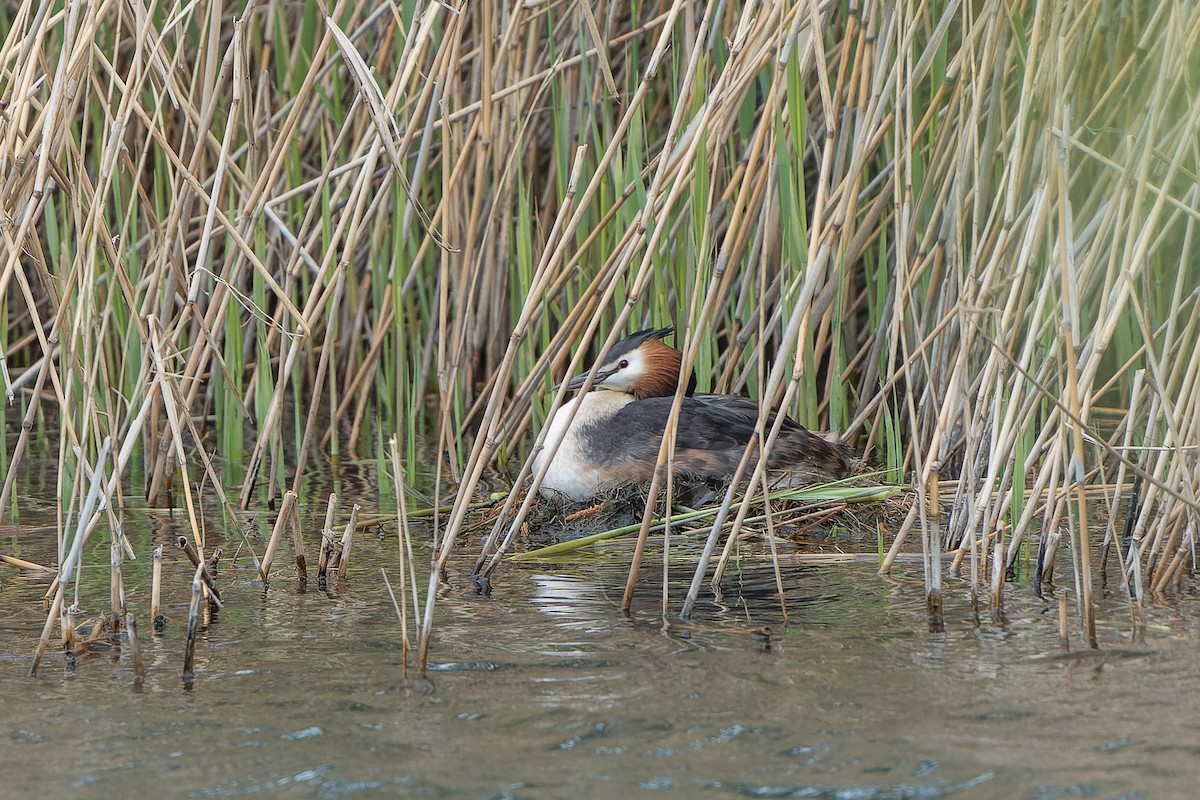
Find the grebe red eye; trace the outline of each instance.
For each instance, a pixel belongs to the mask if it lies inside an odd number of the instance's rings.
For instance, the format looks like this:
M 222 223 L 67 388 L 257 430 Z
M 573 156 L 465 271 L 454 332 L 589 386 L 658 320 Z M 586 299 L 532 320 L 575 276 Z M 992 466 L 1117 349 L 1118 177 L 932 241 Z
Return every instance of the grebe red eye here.
M 623 359 L 618 363 L 618 368 L 623 369 L 628 367 L 629 363 L 627 359 Z

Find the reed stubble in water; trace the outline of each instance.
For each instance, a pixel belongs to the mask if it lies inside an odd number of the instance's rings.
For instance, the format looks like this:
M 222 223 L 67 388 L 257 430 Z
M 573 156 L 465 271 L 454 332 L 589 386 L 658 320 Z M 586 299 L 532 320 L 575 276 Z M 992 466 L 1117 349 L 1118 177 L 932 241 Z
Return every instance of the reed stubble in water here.
M 154 550 L 152 556 L 151 608 L 151 617 L 155 634 L 161 634 L 166 626 L 166 618 L 162 611 L 161 604 L 162 573 L 163 563 L 163 545 L 158 545 Z
M 194 662 L 196 638 L 200 623 L 201 603 L 203 596 L 204 584 L 202 580 L 203 565 L 199 565 L 194 572 L 186 633 L 186 640 L 181 677 L 185 688 L 191 688 L 194 682 Z
M 327 585 L 327 571 L 333 549 L 334 535 L 333 524 L 337 509 L 337 497 L 335 493 L 331 493 L 328 501 L 324 526 L 323 526 L 318 554 L 317 571 L 318 585 L 323 588 Z
M 339 581 L 346 580 L 354 533 L 362 507 L 356 503 L 352 507 L 351 514 L 340 539 L 333 543 L 327 570 L 336 569 Z

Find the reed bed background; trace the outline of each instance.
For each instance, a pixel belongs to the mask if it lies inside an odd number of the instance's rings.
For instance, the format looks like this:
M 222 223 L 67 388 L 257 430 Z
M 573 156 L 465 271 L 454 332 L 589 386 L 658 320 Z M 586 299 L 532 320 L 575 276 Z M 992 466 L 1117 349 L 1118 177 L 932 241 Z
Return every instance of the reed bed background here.
M 99 499 L 143 490 L 153 506 L 178 485 L 201 552 L 200 486 L 233 511 L 285 497 L 315 459 L 375 458 L 382 474 L 430 486 L 434 507 L 454 498 L 438 547 L 443 564 L 480 490 L 527 481 L 526 457 L 544 418 L 561 400 L 546 389 L 637 326 L 671 325 L 702 390 L 745 392 L 813 427 L 843 432 L 870 463 L 918 494 L 892 554 L 911 530 L 920 531 L 932 596 L 937 596 L 944 547 L 995 590 L 1038 532 L 1038 568 L 1052 568 L 1059 540 L 1067 542 L 1086 627 L 1098 543 L 1107 542 L 1134 597 L 1168 589 L 1194 566 L 1200 408 L 1199 220 L 1200 8 L 1187 2 L 779 2 L 496 3 L 64 2 L 5 1 L 0 6 L 0 236 L 0 383 L 7 397 L 1 508 L 18 516 L 20 461 L 46 440 L 58 443 L 62 570 L 101 515 Z M 481 558 L 481 569 L 519 526 L 533 494 L 512 493 Z M 393 470 L 387 441 L 400 441 Z

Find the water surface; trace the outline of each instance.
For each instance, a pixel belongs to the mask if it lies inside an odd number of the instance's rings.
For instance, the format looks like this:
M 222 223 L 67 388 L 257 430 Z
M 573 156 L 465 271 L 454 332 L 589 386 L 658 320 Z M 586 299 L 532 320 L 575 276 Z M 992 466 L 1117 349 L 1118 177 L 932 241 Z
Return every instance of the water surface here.
M 975 627 L 966 583 L 948 581 L 945 634 L 931 634 L 925 621 L 919 564 L 903 563 L 892 581 L 877 577 L 872 559 L 813 565 L 783 553 L 789 621 L 779 612 L 769 560 L 748 550 L 718 601 L 708 594 L 693 624 L 664 623 L 659 607 L 660 568 L 647 567 L 633 619 L 619 613 L 629 547 L 617 542 L 572 565 L 503 566 L 490 599 L 475 598 L 464 580 L 478 543 L 466 542 L 438 610 L 427 693 L 403 689 L 400 629 L 379 571 L 397 580 L 394 527 L 373 530 L 355 546 L 350 579 L 331 591 L 301 590 L 284 562 L 265 591 L 231 541 L 219 576 L 225 608 L 214 616 L 198 641 L 195 684 L 187 690 L 180 679 L 191 571 L 170 543 L 180 533 L 178 514 L 127 514 L 139 561 L 128 565 L 128 605 L 140 616 L 148 679 L 136 691 L 129 647 L 85 654 L 73 671 L 53 649 L 35 679 L 25 676 L 44 617 L 41 598 L 48 584 L 0 565 L 0 748 L 8 796 L 100 797 L 414 797 L 447 798 L 672 797 L 938 798 L 1191 797 L 1200 771 L 1200 738 L 1195 723 L 1199 627 L 1195 595 L 1156 602 L 1139 632 L 1120 597 L 1100 598 L 1100 653 L 1058 647 L 1057 609 L 1010 585 L 1006 625 L 985 618 Z M 166 593 L 171 620 L 161 637 L 149 629 L 148 552 L 155 543 L 168 542 Z M 53 530 L 32 530 L 34 511 L 0 535 L 0 552 L 53 562 Z M 107 536 L 91 555 L 81 594 L 84 616 L 106 612 Z M 677 588 L 690 576 L 687 547 L 680 547 Z

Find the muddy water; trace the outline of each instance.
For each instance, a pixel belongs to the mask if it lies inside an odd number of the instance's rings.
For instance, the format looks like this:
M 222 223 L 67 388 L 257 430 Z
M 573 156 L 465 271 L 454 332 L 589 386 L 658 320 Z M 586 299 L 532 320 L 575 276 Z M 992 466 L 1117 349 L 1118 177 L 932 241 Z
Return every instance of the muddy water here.
M 1007 624 L 973 625 L 966 585 L 949 582 L 946 634 L 930 634 L 924 619 L 919 566 L 902 564 L 894 582 L 879 579 L 870 560 L 814 565 L 784 556 L 790 622 L 784 623 L 773 598 L 774 578 L 766 560 L 748 552 L 719 604 L 708 597 L 695 625 L 663 626 L 657 604 L 661 577 L 648 570 L 637 613 L 628 621 L 617 610 L 629 548 L 619 542 L 571 566 L 505 566 L 496 580 L 493 600 L 476 599 L 458 582 L 439 605 L 429 693 L 405 693 L 401 685 L 400 633 L 379 569 L 396 576 L 393 532 L 374 532 L 356 547 L 350 581 L 334 591 L 300 590 L 285 568 L 266 592 L 254 579 L 245 556 L 228 557 L 219 577 L 225 603 L 201 634 L 194 687 L 187 691 L 180 680 L 190 571 L 169 546 L 166 595 L 171 621 L 161 637 L 148 630 L 148 551 L 179 534 L 177 522 L 164 515 L 128 514 L 140 560 L 127 571 L 129 606 L 141 615 L 148 681 L 136 691 L 128 648 L 90 653 L 69 671 L 61 655 L 49 655 L 36 679 L 25 676 L 44 615 L 40 600 L 47 584 L 0 565 L 0 753 L 4 797 L 414 797 L 447 798 L 675 797 L 933 798 L 1192 798 L 1200 775 L 1198 603 L 1194 595 L 1153 605 L 1139 635 L 1118 598 L 1101 599 L 1101 652 L 1059 651 L 1056 610 L 1010 586 Z M 106 544 L 92 552 L 81 594 L 85 615 L 105 612 L 108 576 Z M 51 530 L 0 530 L 0 551 L 52 561 Z

